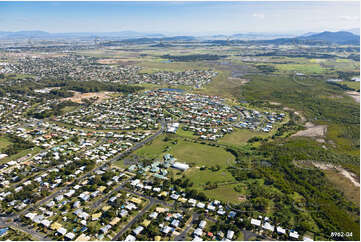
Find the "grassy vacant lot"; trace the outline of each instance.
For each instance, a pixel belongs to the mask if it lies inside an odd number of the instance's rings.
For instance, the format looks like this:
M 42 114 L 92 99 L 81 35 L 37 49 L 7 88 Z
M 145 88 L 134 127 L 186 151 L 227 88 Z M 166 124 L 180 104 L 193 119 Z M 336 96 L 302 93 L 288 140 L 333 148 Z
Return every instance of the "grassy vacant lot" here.
M 318 74 L 322 73 L 326 71 L 326 69 L 321 67 L 320 64 L 316 63 L 311 63 L 305 64 L 307 63 L 303 63 L 301 64 L 276 64 L 275 66 L 279 71 L 284 72 L 300 72 L 306 74 Z
M 152 143 L 148 144 L 136 151 L 136 155 L 149 159 L 153 159 L 161 157 L 165 153 L 169 153 L 173 155 L 181 162 L 184 162 L 196 166 L 211 166 L 220 165 L 222 168 L 227 166 L 227 164 L 231 164 L 235 159 L 233 155 L 222 148 L 210 146 L 208 145 L 186 141 L 173 135 L 162 135 L 153 141 Z M 168 136 L 168 140 L 164 139 Z
M 221 169 L 218 171 L 212 171 L 209 169 L 200 170 L 200 167 L 193 167 L 186 171 L 185 174 L 186 178 L 190 179 L 193 184 L 191 188 L 200 191 L 204 192 L 209 198 L 218 200 L 226 202 L 230 202 L 234 203 L 239 202 L 239 193 L 234 190 L 234 186 L 236 185 L 236 181 L 232 175 L 225 169 Z M 207 183 L 217 184 L 217 188 L 213 189 L 206 189 Z
M 16 160 L 29 154 L 33 155 L 40 152 L 42 149 L 38 147 L 34 147 L 34 148 L 23 150 L 18 153 L 7 157 L 1 160 L 2 163 L 8 162 L 12 160 Z
M 227 164 L 231 164 L 236 158 L 230 153 L 226 151 L 222 148 L 214 147 L 207 145 L 189 142 L 179 142 L 179 144 L 174 147 L 170 152 L 172 154 L 180 161 L 188 163 L 193 163 L 198 166 L 213 166 L 218 165 L 223 168 L 227 166 Z
M 172 147 L 173 145 L 172 143 L 168 141 L 164 141 L 164 138 L 167 136 L 165 135 L 161 135 L 150 143 L 137 150 L 135 153 L 137 155 L 143 157 L 147 159 L 154 159 L 160 157 L 160 156 L 163 152 L 167 152 L 168 148 Z
M 215 77 L 213 81 L 204 88 L 199 90 L 200 93 L 208 95 L 213 95 L 225 97 L 229 98 L 233 98 L 235 97 L 234 92 L 235 90 L 239 90 L 243 88 L 241 87 L 247 82 L 245 79 L 235 78 L 229 78 L 231 73 L 229 72 L 231 71 L 220 71 L 216 70 L 218 71 L 218 75 Z
M 219 147 L 215 147 L 204 144 L 194 143 L 190 141 L 186 141 L 174 135 L 162 135 L 150 144 L 146 145 L 137 151 L 136 152 L 137 155 L 148 159 L 160 158 L 165 153 L 171 153 L 179 162 L 183 162 L 191 165 L 191 168 L 184 173 L 185 175 L 193 184 L 192 188 L 203 192 L 211 198 L 231 202 L 237 202 L 239 195 L 233 188 L 236 181 L 232 175 L 225 169 L 234 163 L 235 157 L 224 149 Z M 206 190 L 205 187 L 208 182 L 215 183 L 219 186 L 216 189 Z M 215 167 L 217 165 L 221 168 L 217 171 L 213 171 L 208 168 Z M 123 167 L 121 163 L 115 165 Z M 206 168 L 201 170 L 204 165 Z M 168 140 L 164 139 L 168 136 Z
M 187 70 L 197 69 L 200 70 L 205 69 L 209 69 L 209 67 L 208 67 L 203 64 L 199 62 L 161 62 L 161 60 L 157 60 L 159 61 L 144 61 L 138 64 L 144 68 L 140 72 L 147 73 L 151 73 L 159 71 L 172 71 L 179 72 Z
M 240 194 L 235 191 L 234 188 L 235 185 L 231 185 L 219 185 L 216 189 L 203 191 L 209 198 L 222 201 L 225 202 L 233 203 L 235 204 L 240 202 L 239 196 Z
M 247 143 L 247 142 L 250 138 L 255 137 L 255 136 L 264 138 L 270 135 L 264 132 L 259 132 L 253 131 L 246 129 L 233 129 L 235 130 L 231 133 L 226 135 L 218 141 L 220 142 L 218 143 L 229 145 L 238 145 Z
M 0 151 L 5 148 L 9 145 L 12 143 L 5 137 L 3 136 L 0 136 Z

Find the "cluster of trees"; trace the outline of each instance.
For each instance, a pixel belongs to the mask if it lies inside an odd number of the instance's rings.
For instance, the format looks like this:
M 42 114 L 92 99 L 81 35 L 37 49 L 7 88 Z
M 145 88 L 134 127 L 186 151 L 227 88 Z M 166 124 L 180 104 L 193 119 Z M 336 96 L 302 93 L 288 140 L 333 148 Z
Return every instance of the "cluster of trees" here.
M 169 59 L 173 61 L 182 62 L 201 61 L 211 61 L 218 60 L 228 57 L 224 55 L 220 55 L 202 54 L 184 55 L 174 56 L 176 55 L 171 55 L 167 54 L 169 55 L 165 55 L 159 56 L 164 59 Z
M 174 184 L 183 188 L 191 187 L 193 186 L 193 182 L 191 182 L 188 178 L 180 179 L 181 178 L 177 179 L 174 182 Z
M 271 73 L 276 71 L 277 70 L 274 66 L 268 65 L 258 65 L 255 67 L 264 73 Z
M 218 184 L 215 182 L 207 181 L 204 187 L 205 190 L 212 190 L 218 188 Z
M 27 113 L 28 115 L 38 119 L 42 119 L 47 118 L 53 116 L 63 115 L 63 108 L 67 107 L 68 106 L 76 106 L 80 105 L 80 104 L 70 101 L 65 101 L 60 103 L 50 105 L 51 109 L 40 112 L 35 111 L 37 110 L 32 110 Z
M 249 77 L 249 78 L 255 81 L 250 82 L 240 90 L 238 92 L 252 104 L 259 106 L 263 106 L 263 103 L 258 100 L 270 100 L 282 103 L 287 103 L 288 107 L 294 108 L 296 110 L 301 110 L 308 120 L 317 120 L 343 124 L 359 124 L 360 114 L 359 106 L 348 100 L 335 99 L 325 98 L 325 96 L 338 95 L 343 95 L 345 91 L 334 85 L 330 85 L 317 79 L 305 78 L 302 82 L 308 85 L 302 85 L 302 86 L 295 82 L 290 82 L 287 76 L 283 77 L 263 76 L 258 75 Z
M 339 58 L 339 57 L 335 55 L 320 53 L 312 52 L 306 53 L 308 52 L 302 52 L 298 51 L 294 52 L 286 51 L 288 52 L 280 51 L 274 51 L 270 52 L 258 54 L 254 55 L 256 56 L 265 56 L 284 57 L 299 58 L 318 59 L 324 59 L 335 58 Z
M 337 71 L 337 74 L 340 79 L 347 81 L 351 81 L 352 78 L 356 76 L 360 76 L 360 73 L 358 72 L 351 72 Z
M 353 91 L 354 89 L 349 87 L 346 85 L 341 83 L 335 82 L 327 82 L 328 84 L 336 86 L 342 88 L 344 90 L 349 91 Z
M 257 148 L 246 151 L 229 148 L 236 156 L 239 161 L 228 170 L 239 183 L 235 188 L 236 192 L 246 193 L 247 200 L 240 203 L 235 207 L 246 212 L 245 216 L 257 216 L 272 211 L 271 220 L 275 223 L 285 227 L 291 226 L 301 233 L 308 231 L 314 232 L 318 227 L 323 235 L 329 235 L 331 231 L 348 231 L 353 232 L 353 239 L 359 240 L 359 211 L 357 205 L 345 199 L 342 193 L 334 188 L 328 181 L 323 172 L 317 169 L 303 169 L 294 166 L 293 160 L 312 160 L 355 165 L 359 164 L 359 159 L 350 155 L 337 153 L 332 150 L 325 150 L 320 143 L 304 138 L 286 140 L 275 140 L 271 143 L 264 142 Z M 272 166 L 259 166 L 253 165 L 253 160 L 265 160 Z M 300 209 L 295 205 L 299 198 L 294 197 L 295 193 L 300 195 L 305 206 Z M 289 221 L 294 221 L 292 226 Z
M 311 213 L 311 217 L 324 234 L 330 234 L 331 231 L 353 231 L 353 239 L 359 239 L 359 224 L 358 215 L 359 217 L 358 207 L 345 199 L 342 193 L 336 190 L 329 184 L 322 171 L 315 169 L 306 169 L 296 168 L 292 161 L 295 159 L 304 159 L 325 160 L 330 161 L 334 160 L 328 154 L 331 152 L 322 152 L 322 148 L 311 148 L 317 146 L 302 139 L 289 141 L 280 145 L 276 143 L 266 143 L 259 148 L 259 152 L 263 152 L 264 156 L 269 157 L 272 164 L 272 169 L 268 168 L 256 168 L 263 178 L 269 183 L 282 193 L 270 194 L 263 192 L 266 189 L 258 189 L 256 185 L 251 188 L 251 196 L 256 198 L 260 196 L 263 197 L 277 199 L 277 206 L 284 209 L 288 206 L 295 208 L 292 196 L 295 192 L 301 195 L 307 202 L 306 210 L 314 210 L 318 212 Z M 302 222 L 297 225 L 301 231 L 312 230 L 302 217 L 307 215 L 301 210 L 293 209 L 292 214 Z
M 285 133 L 289 133 L 298 131 L 302 129 L 302 126 L 297 124 L 292 118 L 293 114 L 291 112 L 291 120 L 290 120 L 285 124 L 278 128 L 276 133 L 272 136 L 273 140 L 276 136 L 277 137 L 284 135 Z
M 2 152 L 10 156 L 18 153 L 23 150 L 29 149 L 34 147 L 34 146 L 31 142 L 24 139 L 20 137 L 13 135 L 8 134 L 7 137 L 10 141 L 12 144 L 6 147 Z

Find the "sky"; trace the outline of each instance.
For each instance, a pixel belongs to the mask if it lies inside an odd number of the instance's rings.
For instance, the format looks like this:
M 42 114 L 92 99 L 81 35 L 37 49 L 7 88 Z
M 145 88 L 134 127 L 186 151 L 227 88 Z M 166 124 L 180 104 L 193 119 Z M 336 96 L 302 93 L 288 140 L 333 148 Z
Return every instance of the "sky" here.
M 0 2 L 0 31 L 16 31 L 39 30 L 54 33 L 77 32 L 105 32 L 134 31 L 150 33 L 177 34 L 229 34 L 251 32 L 284 33 L 332 31 L 343 30 L 360 27 L 360 2 L 356 1 L 350 2 L 338 2 Z

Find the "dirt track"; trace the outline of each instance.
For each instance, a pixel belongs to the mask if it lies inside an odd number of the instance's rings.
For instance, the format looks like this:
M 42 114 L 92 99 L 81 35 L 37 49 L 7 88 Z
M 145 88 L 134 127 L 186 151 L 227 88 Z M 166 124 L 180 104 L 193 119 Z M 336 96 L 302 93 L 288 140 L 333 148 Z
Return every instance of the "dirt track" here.
M 314 137 L 325 137 L 327 130 L 327 125 L 314 125 L 313 123 L 309 122 L 308 122 L 305 124 L 306 130 L 302 130 L 291 136 L 297 136 Z

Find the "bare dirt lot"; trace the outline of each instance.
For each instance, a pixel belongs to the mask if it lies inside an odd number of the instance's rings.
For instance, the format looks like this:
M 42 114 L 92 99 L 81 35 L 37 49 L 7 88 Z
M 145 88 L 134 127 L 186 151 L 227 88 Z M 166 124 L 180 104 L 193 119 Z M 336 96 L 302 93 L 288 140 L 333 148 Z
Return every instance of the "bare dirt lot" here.
M 112 65 L 116 64 L 127 65 L 133 64 L 137 63 L 134 61 L 130 61 L 127 59 L 118 59 L 111 58 L 107 59 L 101 59 L 97 61 L 98 63 L 103 64 Z
M 228 79 L 232 84 L 236 84 L 243 85 L 249 82 L 249 81 L 248 79 L 244 79 L 235 77 L 228 77 Z
M 109 94 L 113 93 L 111 92 L 106 92 L 82 93 L 73 91 L 74 95 L 73 97 L 63 98 L 62 101 L 66 101 L 69 100 L 76 103 L 83 103 L 82 100 L 83 99 L 97 98 L 99 99 L 95 102 L 100 102 L 105 99 L 110 97 Z
M 305 124 L 306 130 L 302 130 L 291 136 L 297 136 L 314 137 L 325 137 L 327 130 L 327 125 L 314 125 L 313 123 L 309 122 L 308 122 Z M 321 139 L 318 140 L 321 141 Z
M 278 102 L 273 102 L 269 101 L 270 104 L 273 105 L 280 106 L 282 104 Z

